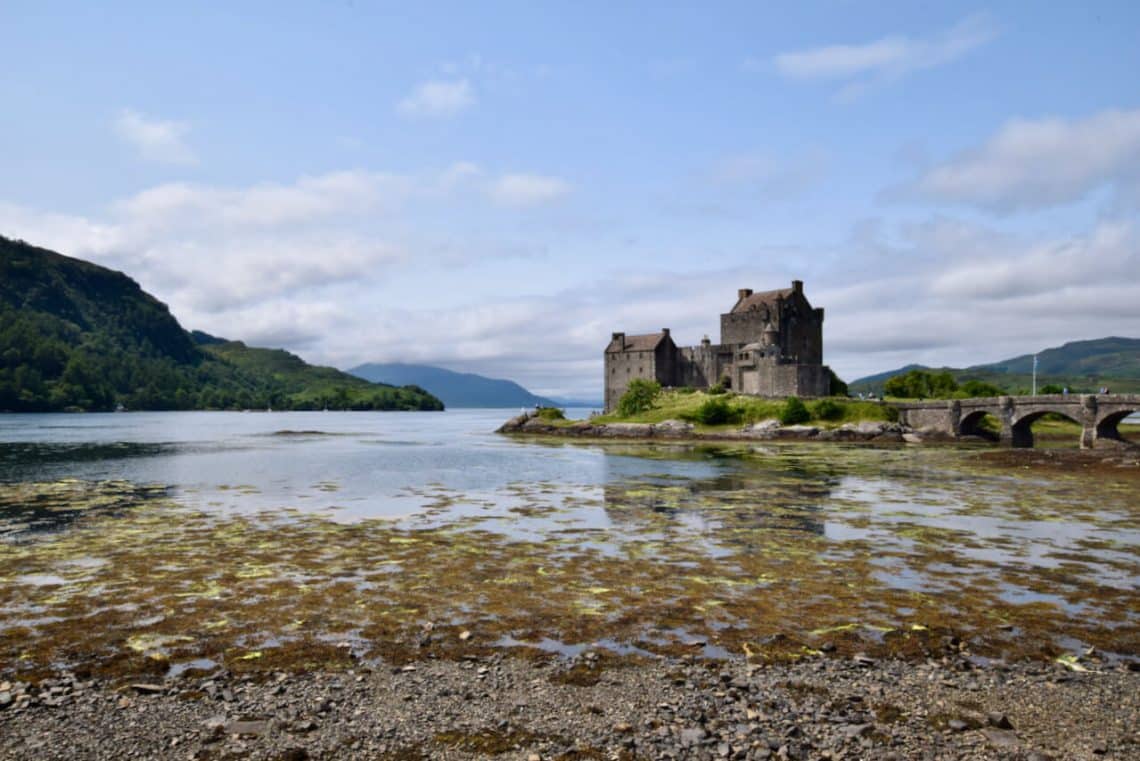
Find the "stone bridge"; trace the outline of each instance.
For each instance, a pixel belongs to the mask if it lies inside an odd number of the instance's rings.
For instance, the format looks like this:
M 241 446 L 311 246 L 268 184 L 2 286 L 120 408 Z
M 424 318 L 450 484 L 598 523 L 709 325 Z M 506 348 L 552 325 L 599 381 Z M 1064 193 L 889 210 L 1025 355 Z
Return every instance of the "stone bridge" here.
M 980 426 L 985 415 L 991 415 L 1001 423 L 1000 440 L 1003 445 L 1015 447 L 1033 447 L 1034 438 L 1031 427 L 1036 420 L 1049 413 L 1055 413 L 1078 423 L 1082 428 L 1080 442 L 1081 449 L 1121 443 L 1117 426 L 1127 415 L 1140 411 L 1140 395 L 1079 395 L 1062 395 L 1014 396 L 944 400 L 897 404 L 900 414 L 899 421 L 917 430 L 932 431 L 954 437 L 966 435 L 987 435 Z

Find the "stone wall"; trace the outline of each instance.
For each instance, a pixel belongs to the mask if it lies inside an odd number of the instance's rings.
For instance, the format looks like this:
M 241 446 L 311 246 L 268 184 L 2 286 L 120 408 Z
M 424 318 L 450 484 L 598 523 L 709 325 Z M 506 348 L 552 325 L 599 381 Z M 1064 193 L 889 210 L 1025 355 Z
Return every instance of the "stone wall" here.
M 673 385 L 680 387 L 707 388 L 719 382 L 732 360 L 732 348 L 708 343 L 703 343 L 697 346 L 679 348 L 677 371 Z
M 827 396 L 830 390 L 830 378 L 826 367 L 819 365 L 783 364 L 773 361 L 759 360 L 754 367 L 738 368 L 737 376 L 738 389 L 741 393 L 772 397 L 801 396 Z
M 605 407 L 607 411 L 616 409 L 617 403 L 628 388 L 629 381 L 634 378 L 656 378 L 658 371 L 655 351 L 626 351 L 617 353 L 611 352 L 605 353 Z

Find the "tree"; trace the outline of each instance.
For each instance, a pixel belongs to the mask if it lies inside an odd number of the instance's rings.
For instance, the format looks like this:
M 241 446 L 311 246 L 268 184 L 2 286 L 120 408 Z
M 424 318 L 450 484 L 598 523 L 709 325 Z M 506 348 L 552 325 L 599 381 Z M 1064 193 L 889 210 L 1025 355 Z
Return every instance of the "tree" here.
M 792 425 L 807 422 L 812 417 L 809 411 L 800 398 L 793 396 L 789 396 L 786 400 L 783 408 L 780 414 L 780 422 L 784 425 Z
M 619 401 L 617 411 L 620 416 L 627 417 L 647 411 L 652 408 L 657 397 L 661 391 L 661 384 L 654 380 L 637 378 L 630 381 L 626 391 Z
M 951 374 L 946 371 L 938 373 L 925 370 L 916 369 L 899 376 L 895 376 L 887 380 L 884 385 L 884 393 L 891 396 L 906 398 L 951 398 L 958 389 L 958 385 Z

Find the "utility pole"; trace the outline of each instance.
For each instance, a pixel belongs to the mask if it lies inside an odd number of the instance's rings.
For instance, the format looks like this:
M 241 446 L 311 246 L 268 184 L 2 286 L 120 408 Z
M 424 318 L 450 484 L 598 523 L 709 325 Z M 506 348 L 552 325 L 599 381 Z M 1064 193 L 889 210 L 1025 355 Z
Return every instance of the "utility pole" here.
M 1036 353 L 1033 356 L 1032 388 L 1032 395 L 1036 397 L 1037 391 L 1037 384 L 1036 380 L 1038 364 L 1038 357 Z

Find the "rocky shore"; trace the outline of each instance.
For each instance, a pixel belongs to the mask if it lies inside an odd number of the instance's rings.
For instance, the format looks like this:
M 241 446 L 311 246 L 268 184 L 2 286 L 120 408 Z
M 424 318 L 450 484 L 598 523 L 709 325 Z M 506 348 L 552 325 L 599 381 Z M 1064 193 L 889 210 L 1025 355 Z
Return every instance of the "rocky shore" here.
M 793 440 L 896 443 L 909 442 L 915 443 L 939 437 L 929 432 L 919 432 L 898 423 L 873 421 L 845 424 L 832 428 L 809 425 L 781 425 L 777 420 L 765 420 L 737 429 L 709 431 L 697 430 L 693 424 L 680 420 L 667 420 L 656 424 L 616 422 L 607 423 L 550 421 L 528 411 L 510 419 L 498 429 L 497 433 L 516 433 L 594 439 L 654 439 L 677 440 L 750 441 Z
M 1140 693 L 1135 670 L 1086 658 L 1080 663 L 978 664 L 961 655 L 917 662 L 824 656 L 768 665 L 684 658 L 628 661 L 602 651 L 589 651 L 572 660 L 514 658 L 502 652 L 467 660 L 428 660 L 400 667 L 363 666 L 343 672 L 269 674 L 259 679 L 236 677 L 225 672 L 115 685 L 66 674 L 37 684 L 0 683 L 0 759 L 96 759 L 119 758 L 220 759 L 537 759 L 1109 759 L 1140 759 Z

